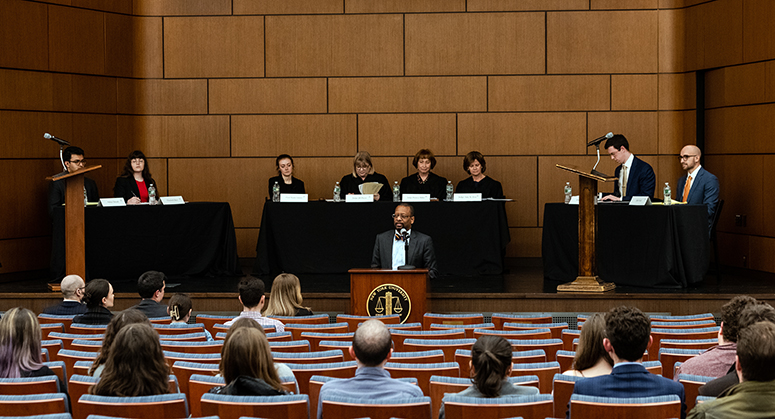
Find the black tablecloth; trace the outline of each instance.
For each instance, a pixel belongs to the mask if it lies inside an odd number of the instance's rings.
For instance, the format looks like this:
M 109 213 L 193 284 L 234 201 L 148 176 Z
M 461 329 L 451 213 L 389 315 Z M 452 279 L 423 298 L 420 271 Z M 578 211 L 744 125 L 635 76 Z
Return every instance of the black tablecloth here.
M 237 251 L 236 238 L 230 205 L 226 203 L 195 202 L 182 205 L 158 206 L 90 207 L 85 209 L 86 272 L 90 278 L 121 279 L 138 277 L 147 270 L 158 270 L 170 277 L 196 275 L 213 275 L 220 276 L 241 275 Z M 54 213 L 52 260 L 52 276 L 60 279 L 64 274 L 65 249 L 64 244 L 64 208 L 57 208 Z
M 307 203 L 275 203 L 268 200 L 265 205 L 256 249 L 257 256 L 253 274 L 270 279 L 282 272 L 301 274 L 346 274 L 350 268 L 370 268 L 376 234 L 393 229 L 392 217 L 396 204 L 392 202 L 356 203 L 311 202 Z M 444 202 L 412 203 L 415 209 L 414 229 L 430 236 L 433 240 L 440 275 L 501 274 L 503 267 L 503 255 L 510 236 L 503 202 L 485 201 L 481 202 Z
M 598 275 L 602 280 L 620 285 L 661 288 L 679 288 L 702 281 L 709 265 L 709 246 L 707 209 L 704 205 L 642 206 L 633 206 L 618 204 L 602 204 L 597 206 L 598 211 L 597 256 Z M 578 206 L 553 203 L 545 205 L 542 250 L 545 278 L 565 282 L 573 281 L 578 275 Z

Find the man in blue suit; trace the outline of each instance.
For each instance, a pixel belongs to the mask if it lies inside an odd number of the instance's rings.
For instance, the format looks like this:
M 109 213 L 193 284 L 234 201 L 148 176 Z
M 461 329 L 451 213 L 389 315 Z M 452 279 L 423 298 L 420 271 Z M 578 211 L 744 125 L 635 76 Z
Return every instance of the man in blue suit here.
M 606 141 L 605 146 L 611 158 L 620 164 L 615 171 L 615 175 L 617 179 L 614 184 L 614 193 L 603 197 L 603 200 L 620 201 L 628 201 L 635 196 L 647 196 L 653 199 L 656 183 L 655 173 L 649 164 L 633 155 L 629 150 L 629 143 L 625 136 L 618 133 Z
M 574 394 L 604 397 L 630 398 L 637 397 L 649 397 L 667 395 L 679 395 L 681 402 L 681 417 L 685 418 L 685 395 L 683 385 L 661 376 L 650 373 L 641 365 L 641 359 L 646 349 L 651 345 L 650 324 L 648 317 L 638 309 L 633 307 L 620 306 L 612 309 L 605 315 L 606 331 L 606 336 L 603 340 L 603 346 L 614 361 L 615 365 L 610 375 L 604 375 L 580 380 L 575 383 Z
M 701 150 L 697 147 L 693 145 L 687 145 L 681 150 L 680 157 L 681 168 L 688 173 L 679 179 L 677 186 L 675 199 L 691 204 L 699 205 L 703 204 L 707 206 L 708 214 L 709 228 L 711 227 L 715 212 L 718 206 L 719 194 L 719 182 L 716 176 L 704 169 L 700 164 Z

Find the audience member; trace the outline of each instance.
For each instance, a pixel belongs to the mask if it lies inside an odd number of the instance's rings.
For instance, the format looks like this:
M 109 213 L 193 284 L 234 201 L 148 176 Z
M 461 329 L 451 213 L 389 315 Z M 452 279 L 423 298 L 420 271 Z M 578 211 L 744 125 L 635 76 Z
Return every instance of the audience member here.
M 236 319 L 231 326 L 228 331 L 225 339 L 228 340 L 231 334 L 241 328 L 249 328 L 258 330 L 265 335 L 263 327 L 251 318 L 244 317 Z M 279 377 L 295 377 L 294 373 L 287 365 L 277 362 L 273 363 Z
M 254 320 L 263 326 L 274 326 L 277 332 L 284 332 L 284 326 L 282 322 L 262 316 L 261 312 L 265 303 L 265 287 L 263 281 L 257 278 L 248 276 L 242 279 L 238 286 L 238 290 L 239 294 L 238 299 L 243 306 L 243 310 L 238 317 L 225 323 L 226 326 L 231 326 L 236 319 L 243 318 L 249 318 Z
M 221 352 L 222 356 L 219 366 L 220 373 L 226 382 L 225 386 L 213 388 L 209 392 L 230 395 L 248 395 L 267 396 L 288 394 L 283 389 L 277 372 L 273 365 L 272 354 L 266 336 L 260 331 L 254 328 L 242 327 L 230 333 L 225 341 Z
M 148 271 L 140 276 L 137 283 L 138 292 L 142 299 L 140 303 L 132 307 L 142 312 L 149 318 L 168 317 L 167 306 L 160 304 L 164 297 L 166 285 L 166 277 L 163 272 L 153 271 Z
M 147 317 L 141 311 L 134 309 L 127 309 L 115 315 L 107 326 L 105 333 L 101 350 L 93 362 L 88 372 L 90 376 L 100 377 L 105 367 L 106 362 L 111 355 L 112 345 L 121 329 L 130 324 L 143 323 L 151 325 Z
M 44 314 L 57 315 L 75 315 L 85 313 L 87 309 L 86 305 L 81 301 L 84 294 L 85 282 L 79 275 L 68 275 L 63 278 L 60 284 L 60 288 L 63 295 L 63 301 L 54 306 L 48 307 L 42 311 Z
M 354 334 L 352 346 L 348 349 L 351 357 L 357 361 L 358 366 L 354 378 L 331 381 L 324 384 L 320 390 L 317 414 L 318 419 L 322 419 L 322 400 L 327 396 L 355 397 L 365 399 L 412 397 L 423 397 L 422 390 L 417 386 L 390 378 L 390 373 L 383 368 L 392 355 L 392 337 L 387 327 L 380 320 L 368 320 L 360 325 Z
M 647 316 L 638 309 L 633 307 L 620 306 L 612 309 L 605 315 L 606 335 L 603 341 L 604 347 L 614 361 L 614 366 L 611 374 L 584 379 L 575 383 L 573 393 L 592 396 L 625 398 L 630 397 L 646 397 L 666 395 L 679 395 L 681 402 L 681 418 L 685 417 L 685 395 L 683 386 L 669 379 L 650 373 L 641 364 L 641 359 L 646 349 L 651 345 L 652 341 L 650 334 L 650 322 Z
M 775 324 L 768 322 L 758 322 L 740 331 L 737 347 L 736 370 L 740 383 L 732 387 L 722 394 L 715 400 L 696 405 L 689 415 L 690 419 L 718 418 L 753 419 L 773 417 L 775 410 Z
M 303 299 L 301 293 L 301 288 L 299 280 L 295 275 L 287 273 L 282 273 L 275 278 L 273 282 L 267 307 L 263 314 L 266 316 L 308 316 L 313 314 L 310 308 L 302 306 Z
M 0 318 L 0 378 L 10 378 L 31 377 L 55 375 L 49 368 L 42 363 L 41 348 L 41 329 L 35 314 L 26 308 L 12 308 Z
M 604 346 L 603 342 L 605 335 L 605 316 L 601 313 L 595 313 L 584 322 L 579 339 L 579 345 L 573 361 L 573 369 L 563 372 L 563 374 L 584 377 L 592 377 L 610 374 L 612 370 L 614 363 Z
M 83 299 L 87 306 L 87 310 L 84 314 L 75 316 L 72 323 L 100 325 L 107 325 L 111 320 L 113 315 L 108 308 L 113 307 L 114 295 L 112 286 L 106 279 L 94 279 L 87 284 L 84 293 Z
M 188 294 L 180 293 L 175 293 L 170 299 L 168 304 L 167 310 L 171 319 L 170 325 L 174 327 L 188 327 L 188 322 L 192 312 L 192 301 Z M 204 331 L 208 341 L 213 341 L 212 335 L 205 329 Z
M 170 369 L 166 362 L 160 345 L 158 333 L 149 324 L 141 323 L 136 323 L 125 326 L 120 330 L 111 346 L 110 355 L 107 360 L 99 382 L 90 389 L 91 394 L 106 396 L 128 397 L 157 395 L 169 393 L 169 377 Z

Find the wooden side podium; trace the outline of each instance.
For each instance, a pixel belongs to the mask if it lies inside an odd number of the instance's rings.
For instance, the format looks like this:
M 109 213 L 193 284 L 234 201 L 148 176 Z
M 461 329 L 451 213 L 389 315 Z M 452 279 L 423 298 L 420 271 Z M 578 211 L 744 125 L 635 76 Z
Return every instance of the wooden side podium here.
M 86 279 L 85 254 L 85 233 L 84 210 L 84 175 L 89 172 L 100 169 L 102 165 L 86 166 L 76 172 L 46 177 L 46 180 L 57 182 L 65 181 L 65 206 L 66 274 L 74 274 Z M 60 291 L 60 284 L 49 283 L 50 291 Z
M 607 182 L 614 181 L 617 177 L 607 177 L 584 172 L 576 168 L 557 164 L 556 167 L 579 175 L 579 184 L 578 235 L 579 239 L 578 248 L 578 275 L 575 281 L 559 285 L 556 291 L 563 292 L 603 292 L 615 289 L 615 284 L 603 282 L 597 275 L 596 258 L 596 248 L 597 214 L 595 200 L 597 193 L 597 181 Z
M 378 269 L 350 269 L 350 315 L 380 315 L 397 314 L 401 315 L 401 323 L 410 322 L 421 322 L 427 307 L 427 294 L 430 288 L 427 269 L 400 270 Z M 399 287 L 407 295 L 403 295 L 395 287 Z

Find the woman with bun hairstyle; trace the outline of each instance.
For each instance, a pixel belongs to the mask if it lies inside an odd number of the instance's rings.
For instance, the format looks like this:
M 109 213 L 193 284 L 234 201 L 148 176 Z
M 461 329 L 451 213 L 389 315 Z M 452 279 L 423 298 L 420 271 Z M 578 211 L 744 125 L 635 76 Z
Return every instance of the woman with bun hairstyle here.
M 113 306 L 114 298 L 113 287 L 106 279 L 94 279 L 87 284 L 85 288 L 83 300 L 87 307 L 87 312 L 83 314 L 74 317 L 73 323 L 99 325 L 105 325 L 109 324 L 113 316 L 109 309 Z
M 170 314 L 171 321 L 170 326 L 177 327 L 189 327 L 188 322 L 192 312 L 192 301 L 188 294 L 182 293 L 176 293 L 170 298 L 167 309 L 169 316 Z M 205 329 L 204 332 L 209 342 L 214 340 L 210 332 Z

